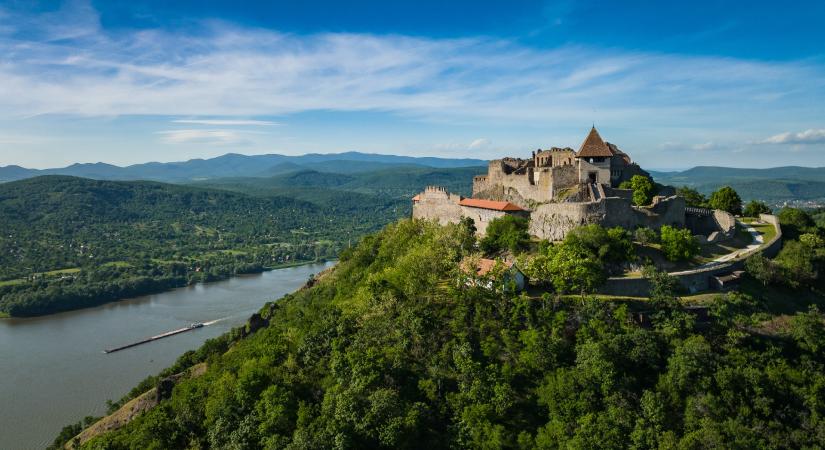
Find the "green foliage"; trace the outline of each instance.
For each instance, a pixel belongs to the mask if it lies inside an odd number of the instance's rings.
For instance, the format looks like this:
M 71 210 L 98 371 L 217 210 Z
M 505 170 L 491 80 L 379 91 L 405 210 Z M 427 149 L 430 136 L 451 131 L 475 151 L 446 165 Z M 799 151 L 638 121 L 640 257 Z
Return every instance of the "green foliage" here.
M 506 215 L 502 217 L 494 219 L 487 225 L 485 237 L 480 242 L 481 249 L 489 254 L 505 250 L 516 253 L 526 248 L 529 242 L 530 237 L 527 231 L 529 226 L 529 222 L 526 218 L 510 215 Z
M 603 265 L 618 265 L 635 259 L 635 253 L 629 233 L 625 229 L 618 227 L 607 229 L 597 224 L 590 224 L 573 229 L 565 238 L 564 245 L 569 246 L 581 246 L 593 257 Z
M 818 259 L 814 248 L 799 241 L 786 241 L 774 262 L 779 268 L 781 272 L 783 281 L 790 286 L 796 288 L 802 285 L 812 284 L 818 276 Z
M 654 193 L 655 188 L 651 179 L 645 176 L 639 175 L 634 175 L 630 181 L 631 187 L 633 190 L 633 202 L 638 206 L 642 206 L 650 204 Z
M 606 229 L 595 223 L 577 228 L 570 232 L 562 243 L 553 245 L 543 240 L 535 256 L 522 258 L 520 266 L 533 284 L 552 285 L 558 293 L 572 293 L 583 294 L 593 292 L 611 272 L 620 272 L 625 263 L 635 260 L 635 251 L 628 232 L 620 227 Z
M 796 239 L 802 234 L 810 232 L 816 232 L 816 225 L 811 215 L 802 209 L 794 208 L 784 208 L 777 214 L 784 236 L 790 239 Z
M 763 202 L 752 200 L 745 205 L 742 211 L 742 214 L 747 217 L 759 217 L 760 214 L 771 214 L 772 210 Z
M 711 194 L 708 203 L 711 208 L 716 209 L 723 210 L 735 215 L 742 215 L 742 201 L 737 192 L 729 186 L 724 186 Z
M 633 189 L 633 186 L 630 180 L 625 180 L 620 183 L 618 187 L 620 189 Z
M 825 383 L 825 356 L 821 350 L 824 338 L 812 316 L 800 317 L 790 339 L 773 339 L 739 326 L 741 319 L 760 305 L 740 297 L 723 298 L 713 313 L 722 320 L 712 327 L 694 328 L 689 315 L 680 309 L 672 279 L 665 274 L 652 274 L 651 327 L 638 326 L 626 305 L 589 299 L 555 302 L 455 284 L 459 261 L 466 257 L 461 245 L 466 226 L 439 227 L 423 221 L 405 220 L 367 238 L 349 251 L 333 272 L 312 286 L 264 307 L 270 326 L 234 343 L 231 351 L 211 353 L 205 376 L 179 381 L 168 400 L 116 431 L 101 435 L 84 445 L 85 449 L 176 448 L 628 448 L 816 448 L 825 429 L 821 391 Z M 582 238 L 568 243 L 541 246 L 546 257 L 555 259 L 560 252 L 584 264 L 596 259 Z
M 764 257 L 761 253 L 757 253 L 745 259 L 745 268 L 748 274 L 757 280 L 765 286 L 772 283 L 777 280 L 777 271 L 775 266 L 769 259 Z
M 654 243 L 658 241 L 658 235 L 655 230 L 645 227 L 638 227 L 634 232 L 633 236 L 635 241 L 636 241 L 643 245 L 646 245 Z
M 705 196 L 695 189 L 687 186 L 681 186 L 676 189 L 676 194 L 685 198 L 686 204 L 687 206 L 696 207 L 701 207 L 703 208 L 708 207 L 708 201 Z
M 0 185 L 0 280 L 12 280 L 0 285 L 0 311 L 17 316 L 37 315 L 90 306 L 131 296 L 152 293 L 197 282 L 219 280 L 238 274 L 259 272 L 267 268 L 333 258 L 349 241 L 376 230 L 405 212 L 398 205 L 409 206 L 409 200 L 379 199 L 352 193 L 329 204 L 323 198 L 317 203 L 278 196 L 260 197 L 222 191 L 149 182 L 116 182 L 67 177 L 48 176 Z
M 693 237 L 689 230 L 663 225 L 660 231 L 661 239 L 660 237 L 662 251 L 669 260 L 674 261 L 682 261 L 689 260 L 699 253 L 700 249 L 699 245 Z

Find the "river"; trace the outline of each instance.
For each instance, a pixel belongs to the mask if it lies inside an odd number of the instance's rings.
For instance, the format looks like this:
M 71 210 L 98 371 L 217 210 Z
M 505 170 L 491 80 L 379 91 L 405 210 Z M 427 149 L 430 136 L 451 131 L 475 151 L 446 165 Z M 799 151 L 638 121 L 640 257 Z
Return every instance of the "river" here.
M 64 426 L 76 422 L 87 415 L 105 415 L 107 399 L 118 400 L 143 379 L 169 366 L 185 351 L 198 348 L 205 340 L 218 336 L 243 323 L 267 301 L 274 300 L 301 287 L 310 276 L 334 264 L 330 263 L 307 265 L 236 277 L 225 281 L 196 285 L 153 295 L 138 297 L 91 308 L 35 318 L 0 320 L 0 449 L 44 449 Z M 132 342 L 196 322 L 207 322 L 221 319 L 212 325 L 111 354 L 104 354 L 101 350 Z

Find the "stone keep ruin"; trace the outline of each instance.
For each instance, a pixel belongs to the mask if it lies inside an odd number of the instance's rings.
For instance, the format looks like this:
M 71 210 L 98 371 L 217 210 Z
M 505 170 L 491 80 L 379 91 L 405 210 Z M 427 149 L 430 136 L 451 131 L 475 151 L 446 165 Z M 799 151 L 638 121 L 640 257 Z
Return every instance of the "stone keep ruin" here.
M 581 225 L 596 223 L 608 227 L 620 226 L 630 230 L 640 227 L 657 229 L 664 225 L 687 227 L 709 241 L 716 242 L 731 237 L 735 229 L 735 221 L 728 213 L 694 208 L 686 208 L 684 198 L 675 195 L 672 188 L 662 189 L 649 206 L 639 207 L 632 204 L 632 190 L 618 188 L 623 181 L 628 181 L 635 175 L 650 176 L 615 145 L 603 140 L 594 126 L 577 152 L 570 148 L 556 148 L 535 151 L 530 159 L 506 158 L 491 161 L 488 166 L 488 174 L 474 177 L 472 199 L 448 192 L 443 188 L 431 186 L 413 198 L 413 217 L 434 220 L 443 224 L 458 222 L 464 216 L 474 220 L 479 234 L 483 235 L 488 224 L 492 219 L 506 215 L 520 215 L 530 219 L 530 234 L 542 239 L 562 240 L 569 231 Z

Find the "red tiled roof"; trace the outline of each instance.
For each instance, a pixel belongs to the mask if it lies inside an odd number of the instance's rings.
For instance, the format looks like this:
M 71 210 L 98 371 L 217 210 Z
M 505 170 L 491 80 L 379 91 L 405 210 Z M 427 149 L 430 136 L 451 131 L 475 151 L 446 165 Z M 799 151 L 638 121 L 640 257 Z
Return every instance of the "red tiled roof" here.
M 613 153 L 608 146 L 602 139 L 596 129 L 593 127 L 581 146 L 579 151 L 576 156 L 579 157 L 612 157 Z
M 484 258 L 479 259 L 476 267 L 476 271 L 477 275 L 482 276 L 486 275 L 496 264 L 496 260 Z M 470 261 L 465 260 L 462 264 L 462 268 L 466 271 L 470 271 L 470 267 L 466 263 Z M 503 261 L 502 260 L 502 264 L 508 269 L 513 266 L 513 262 Z
M 486 209 L 502 211 L 524 211 L 524 209 L 511 203 L 502 201 L 495 201 L 483 199 L 466 198 L 460 201 L 458 205 L 465 206 Z

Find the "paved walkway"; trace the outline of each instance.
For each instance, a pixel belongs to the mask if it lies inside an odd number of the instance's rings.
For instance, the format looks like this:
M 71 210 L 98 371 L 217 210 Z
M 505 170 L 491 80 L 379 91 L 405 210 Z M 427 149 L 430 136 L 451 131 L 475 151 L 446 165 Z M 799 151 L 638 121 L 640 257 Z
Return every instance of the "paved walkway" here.
M 743 223 L 737 220 L 737 224 L 743 227 L 752 237 L 752 243 L 743 248 L 727 254 L 718 257 L 712 261 L 686 271 L 674 272 L 675 273 L 691 272 L 696 270 L 714 267 L 730 261 L 746 254 L 753 252 L 759 248 L 764 244 L 764 237 L 755 228 L 748 224 Z

